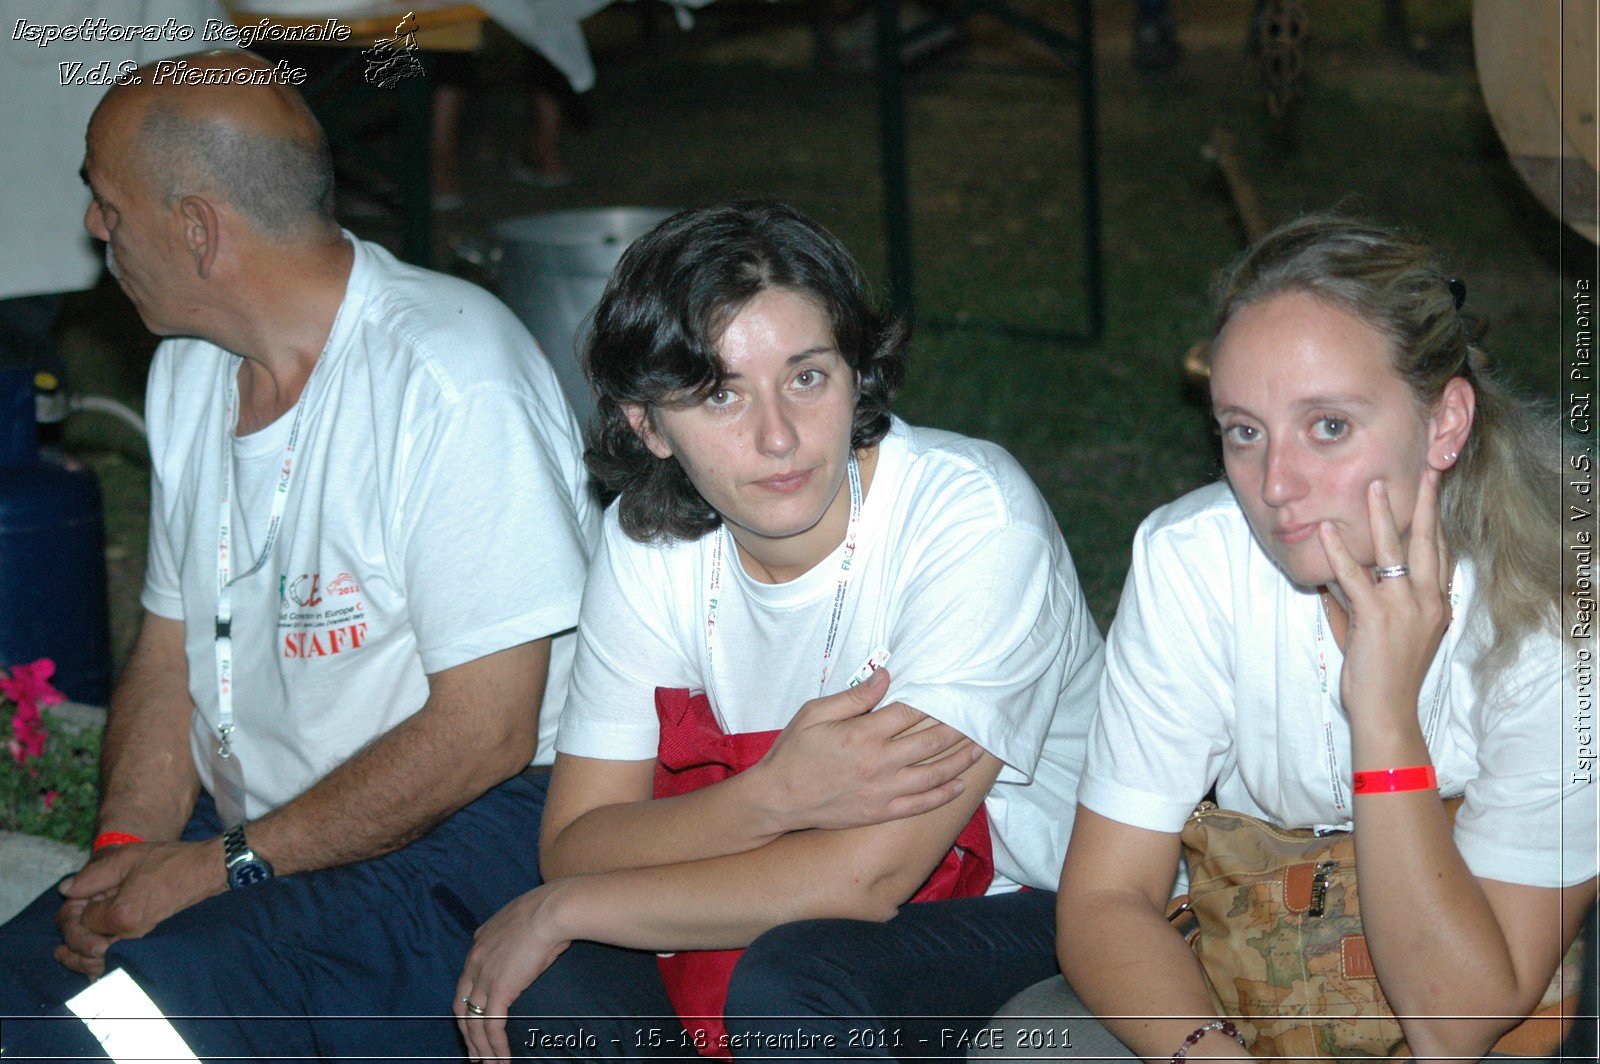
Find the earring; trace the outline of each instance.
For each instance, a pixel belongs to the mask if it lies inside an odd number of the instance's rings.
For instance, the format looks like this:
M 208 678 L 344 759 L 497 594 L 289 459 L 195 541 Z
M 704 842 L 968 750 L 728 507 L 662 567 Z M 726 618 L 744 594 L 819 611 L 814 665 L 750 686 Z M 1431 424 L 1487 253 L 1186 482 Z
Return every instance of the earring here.
M 1447 463 L 1454 463 L 1459 456 L 1459 452 L 1455 451 L 1451 451 L 1442 455 L 1442 460 Z

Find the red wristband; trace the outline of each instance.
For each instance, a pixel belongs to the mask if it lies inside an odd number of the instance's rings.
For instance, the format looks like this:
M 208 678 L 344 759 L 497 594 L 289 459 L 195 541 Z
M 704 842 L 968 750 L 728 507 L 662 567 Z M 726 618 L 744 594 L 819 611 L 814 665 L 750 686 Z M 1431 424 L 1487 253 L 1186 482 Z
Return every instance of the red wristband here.
M 1436 769 L 1430 764 L 1396 769 L 1360 771 L 1353 773 L 1353 792 L 1358 795 L 1363 794 L 1392 793 L 1438 788 Z
M 98 851 L 104 847 L 145 842 L 143 838 L 130 833 L 114 831 L 102 832 L 96 837 L 91 847 L 92 851 Z

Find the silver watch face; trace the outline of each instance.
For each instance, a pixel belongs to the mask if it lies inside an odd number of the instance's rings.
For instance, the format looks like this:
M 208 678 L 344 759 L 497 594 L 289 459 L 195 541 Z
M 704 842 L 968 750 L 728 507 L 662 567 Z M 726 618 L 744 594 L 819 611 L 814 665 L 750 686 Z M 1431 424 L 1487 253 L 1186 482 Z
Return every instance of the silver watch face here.
M 240 888 L 270 879 L 272 874 L 269 865 L 254 856 L 229 867 L 229 883 L 231 888 Z
M 224 838 L 224 856 L 229 888 L 235 889 L 261 882 L 274 876 L 271 865 L 253 852 L 245 839 L 242 825 L 226 831 Z

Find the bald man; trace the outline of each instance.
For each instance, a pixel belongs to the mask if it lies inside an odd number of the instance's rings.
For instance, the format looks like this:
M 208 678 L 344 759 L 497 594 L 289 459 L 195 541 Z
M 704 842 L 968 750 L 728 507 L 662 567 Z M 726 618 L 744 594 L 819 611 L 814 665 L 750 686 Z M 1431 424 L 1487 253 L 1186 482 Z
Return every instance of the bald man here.
M 598 524 L 582 475 L 576 426 L 549 366 L 511 312 L 477 287 L 403 264 L 334 223 L 329 147 L 301 98 L 248 52 L 183 56 L 183 80 L 144 67 L 108 93 L 90 121 L 82 174 L 93 194 L 85 226 L 106 245 L 106 263 L 148 327 L 161 337 L 146 396 L 153 467 L 152 522 L 143 629 L 112 702 L 104 744 L 98 842 L 87 866 L 0 931 L 0 1014 L 62 1017 L 62 1003 L 106 972 L 101 993 L 146 994 L 200 1057 L 459 1055 L 450 997 L 475 927 L 537 880 L 537 835 L 547 763 L 568 673 L 586 555 Z M 4 1058 L 91 1051 L 107 1027 L 57 1019 L 0 1025 Z M 104 1010 L 126 1016 L 138 1006 L 116 997 Z

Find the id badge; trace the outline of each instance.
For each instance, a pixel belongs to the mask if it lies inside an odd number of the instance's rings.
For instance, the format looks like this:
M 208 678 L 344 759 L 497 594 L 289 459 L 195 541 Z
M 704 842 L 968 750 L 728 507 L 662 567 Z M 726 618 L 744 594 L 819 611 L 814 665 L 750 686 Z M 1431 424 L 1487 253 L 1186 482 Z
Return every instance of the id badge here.
M 244 772 L 237 748 L 232 749 L 226 757 L 222 756 L 217 747 L 213 745 L 210 757 L 215 801 L 220 821 L 224 829 L 246 822 Z

